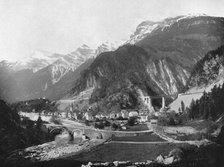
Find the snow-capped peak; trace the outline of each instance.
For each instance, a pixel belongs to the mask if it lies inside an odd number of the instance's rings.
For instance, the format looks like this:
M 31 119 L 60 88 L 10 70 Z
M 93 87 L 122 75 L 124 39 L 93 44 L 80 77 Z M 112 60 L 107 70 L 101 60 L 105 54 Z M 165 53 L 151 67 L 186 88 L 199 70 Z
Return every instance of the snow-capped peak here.
M 88 45 L 84 44 L 79 48 L 88 49 L 90 48 Z
M 33 51 L 30 55 L 23 58 L 18 61 L 14 62 L 10 62 L 12 65 L 12 69 L 16 71 L 22 70 L 25 69 L 30 69 L 34 71 L 32 72 L 36 72 L 41 69 L 51 64 L 58 59 L 54 54 L 46 51 L 42 51 L 38 50 L 39 51 Z
M 134 34 L 131 35 L 130 38 L 126 43 L 134 44 L 139 41 L 145 37 L 149 34 L 159 26 L 159 22 L 145 21 L 143 22 L 137 26 L 136 31 L 135 30 Z
M 144 21 L 138 25 L 135 31 L 130 37 L 130 39 L 125 43 L 134 44 L 141 40 L 150 34 L 154 31 L 160 28 L 162 32 L 165 28 L 169 27 L 175 23 L 179 21 L 184 19 L 188 19 L 203 16 L 208 16 L 205 14 L 189 14 L 187 15 L 183 15 L 174 17 L 170 17 L 157 22 L 151 21 Z
M 96 56 L 100 54 L 100 53 L 112 51 L 116 50 L 117 48 L 123 44 L 122 41 L 118 42 L 120 41 L 110 42 L 106 41 L 104 42 L 99 46 L 98 47 L 96 50 Z

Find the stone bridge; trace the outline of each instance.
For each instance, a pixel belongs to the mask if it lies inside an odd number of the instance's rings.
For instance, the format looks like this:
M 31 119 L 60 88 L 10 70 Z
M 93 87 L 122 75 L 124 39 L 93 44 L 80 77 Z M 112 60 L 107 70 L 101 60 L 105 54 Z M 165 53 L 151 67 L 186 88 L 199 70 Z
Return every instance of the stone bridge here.
M 86 126 L 80 127 L 68 127 L 61 125 L 53 125 L 45 124 L 46 128 L 47 128 L 49 133 L 59 132 L 66 131 L 73 136 L 80 136 L 84 135 L 91 139 L 108 139 L 112 137 L 117 137 L 134 136 L 140 136 L 149 134 L 153 133 L 153 130 L 139 131 L 121 131 L 103 130 L 97 129 L 90 127 L 84 127 Z

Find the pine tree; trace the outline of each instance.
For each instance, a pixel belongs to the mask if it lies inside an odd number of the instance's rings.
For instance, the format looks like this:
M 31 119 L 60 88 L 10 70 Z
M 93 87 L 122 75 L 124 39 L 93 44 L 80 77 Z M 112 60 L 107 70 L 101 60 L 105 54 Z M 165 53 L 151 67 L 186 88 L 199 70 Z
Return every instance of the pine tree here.
M 198 118 L 205 119 L 210 119 L 214 120 L 218 118 L 220 115 L 224 114 L 224 105 L 223 101 L 224 97 L 224 83 L 223 85 L 219 87 L 215 86 L 214 87 L 209 93 L 205 92 L 204 92 L 202 97 L 198 100 L 194 101 L 195 100 L 192 100 L 188 113 L 190 119 L 200 119 Z
M 42 141 L 43 137 L 42 134 L 43 136 L 42 128 L 43 122 L 40 115 L 39 114 L 38 121 L 37 119 L 35 128 L 36 136 L 35 134 L 36 140 L 36 142 L 39 143 Z
M 37 129 L 40 129 L 42 125 L 43 122 L 41 117 L 40 114 L 37 120 L 36 125 Z
M 194 99 L 192 99 L 190 106 L 189 115 L 189 119 L 193 119 L 196 117 L 194 117 L 195 103 Z
M 185 110 L 185 105 L 183 101 L 181 101 L 181 111 L 184 112 Z

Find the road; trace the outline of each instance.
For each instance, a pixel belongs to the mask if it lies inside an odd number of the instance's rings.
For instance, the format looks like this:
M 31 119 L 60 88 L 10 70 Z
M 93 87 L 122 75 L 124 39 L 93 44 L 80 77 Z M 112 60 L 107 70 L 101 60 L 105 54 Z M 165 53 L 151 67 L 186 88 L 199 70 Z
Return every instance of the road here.
M 168 144 L 172 142 L 167 141 L 163 141 L 155 142 L 157 141 L 151 142 L 139 142 L 125 141 L 110 141 L 104 144 L 116 143 L 123 144 Z
M 65 127 L 69 129 L 82 129 L 80 130 L 85 129 L 93 130 L 97 132 L 102 132 L 121 133 L 130 134 L 134 134 L 139 133 L 137 134 L 144 133 L 153 133 L 153 130 L 151 129 L 146 130 L 142 131 L 116 131 L 110 130 L 96 129 L 93 127 L 87 126 L 81 123 L 75 122 L 70 120 L 64 119 L 62 119 L 62 125 L 57 125 L 52 123 L 50 124 L 45 124 L 47 128 L 48 127 Z

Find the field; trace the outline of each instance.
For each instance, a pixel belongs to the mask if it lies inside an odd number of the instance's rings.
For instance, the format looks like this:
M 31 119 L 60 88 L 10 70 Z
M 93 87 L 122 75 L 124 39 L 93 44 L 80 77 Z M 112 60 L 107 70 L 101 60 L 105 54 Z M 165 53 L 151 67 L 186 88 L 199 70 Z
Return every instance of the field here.
M 165 141 L 157 135 L 153 134 L 149 134 L 149 135 L 136 136 L 130 137 L 115 137 L 111 140 L 116 141 L 125 141 L 140 142 L 156 142 Z
M 157 156 L 162 155 L 168 155 L 170 151 L 176 148 L 181 147 L 188 145 L 189 144 L 174 144 L 170 143 L 152 144 L 127 144 L 121 143 L 123 144 L 117 143 L 109 143 L 97 147 L 91 151 L 88 152 L 84 152 L 76 156 L 70 157 L 74 160 L 86 162 L 88 161 L 95 162 L 103 162 L 122 161 L 126 161 L 137 162 L 151 160 L 155 159 Z
M 186 125 L 178 126 L 160 126 L 154 127 L 154 131 L 155 129 L 158 133 L 163 134 L 171 138 L 182 141 L 188 141 L 201 140 L 205 138 L 207 136 L 208 132 L 209 131 L 213 131 L 218 128 L 217 127 L 215 123 L 211 121 L 199 120 L 195 120 L 197 121 L 190 121 L 185 124 Z
M 127 130 L 124 131 L 142 131 L 149 130 L 148 126 L 145 124 L 137 124 L 139 125 L 130 126 L 129 125 Z

